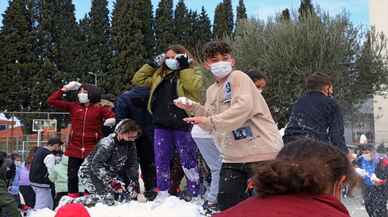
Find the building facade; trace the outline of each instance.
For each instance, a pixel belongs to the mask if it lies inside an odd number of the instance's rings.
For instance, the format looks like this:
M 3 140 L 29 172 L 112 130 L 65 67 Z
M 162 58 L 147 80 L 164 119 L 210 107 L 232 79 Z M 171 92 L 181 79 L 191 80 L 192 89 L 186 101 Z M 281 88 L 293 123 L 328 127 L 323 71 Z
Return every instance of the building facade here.
M 384 143 L 387 147 L 388 143 L 388 94 L 385 94 L 385 96 L 378 95 L 374 96 L 373 102 L 375 129 L 375 142 L 378 144 Z M 369 0 L 369 21 L 370 25 L 375 27 L 376 31 L 383 32 L 388 37 L 388 0 Z

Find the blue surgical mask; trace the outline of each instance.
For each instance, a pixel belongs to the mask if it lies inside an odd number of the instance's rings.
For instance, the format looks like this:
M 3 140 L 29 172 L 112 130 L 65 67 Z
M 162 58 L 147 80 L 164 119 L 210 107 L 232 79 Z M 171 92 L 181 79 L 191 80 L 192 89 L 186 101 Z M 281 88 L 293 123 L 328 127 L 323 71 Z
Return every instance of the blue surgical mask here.
M 165 62 L 166 66 L 171 70 L 177 70 L 179 68 L 179 64 L 177 60 L 175 59 L 166 59 Z

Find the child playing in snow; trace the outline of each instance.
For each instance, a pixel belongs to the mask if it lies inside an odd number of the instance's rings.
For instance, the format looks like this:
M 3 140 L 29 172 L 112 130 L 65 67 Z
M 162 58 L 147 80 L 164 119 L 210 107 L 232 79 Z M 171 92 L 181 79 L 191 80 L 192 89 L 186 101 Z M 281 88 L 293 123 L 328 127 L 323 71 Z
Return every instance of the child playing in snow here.
M 248 197 L 246 190 L 248 178 L 252 176 L 252 166 L 264 161 L 270 160 L 274 158 L 283 145 L 279 132 L 276 126 L 266 102 L 253 82 L 244 72 L 232 69 L 235 63 L 231 48 L 227 43 L 220 41 L 212 41 L 205 45 L 204 53 L 205 61 L 205 66 L 209 69 L 216 81 L 207 90 L 205 106 L 203 106 L 196 102 L 187 104 L 178 102 L 174 103 L 178 107 L 192 112 L 197 116 L 183 119 L 189 123 L 197 125 L 214 135 L 216 142 L 219 146 L 223 159 L 220 175 L 219 190 L 217 201 L 220 210 L 224 210 L 235 205 Z
M 360 168 L 356 168 L 357 173 L 362 177 L 362 193 L 365 204 L 366 210 L 370 217 L 380 217 L 387 216 L 387 210 L 386 206 L 387 200 L 387 187 L 386 183 L 388 164 L 388 159 L 376 153 L 374 146 L 370 144 L 366 144 L 361 147 L 361 155 L 357 159 L 357 166 Z
M 138 127 L 133 120 L 123 118 L 115 128 L 115 132 L 104 138 L 98 142 L 95 150 L 88 156 L 80 167 L 79 176 L 81 182 L 89 193 L 100 195 L 106 195 L 110 194 L 118 197 L 124 193 L 131 197 L 127 199 L 134 199 L 137 195 L 137 174 L 138 167 L 136 149 L 134 142 L 140 131 Z M 125 176 L 118 174 L 125 168 Z M 131 183 L 127 186 L 123 183 Z

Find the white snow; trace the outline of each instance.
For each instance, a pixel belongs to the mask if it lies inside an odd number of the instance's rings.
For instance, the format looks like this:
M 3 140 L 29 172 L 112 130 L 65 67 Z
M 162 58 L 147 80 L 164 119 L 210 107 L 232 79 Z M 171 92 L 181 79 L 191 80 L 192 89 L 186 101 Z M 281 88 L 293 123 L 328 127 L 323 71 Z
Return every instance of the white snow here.
M 129 217 L 127 216 L 136 217 L 205 217 L 200 213 L 201 209 L 201 205 L 203 201 L 199 200 L 190 202 L 186 202 L 177 198 L 178 197 L 170 196 L 161 202 L 155 201 L 151 202 L 141 203 L 136 201 L 132 201 L 128 203 L 114 206 L 109 206 L 102 204 L 98 204 L 94 207 L 88 209 L 91 217 Z M 55 217 L 55 212 L 51 210 L 47 209 L 43 209 L 36 211 L 32 212 L 27 216 L 32 217 Z

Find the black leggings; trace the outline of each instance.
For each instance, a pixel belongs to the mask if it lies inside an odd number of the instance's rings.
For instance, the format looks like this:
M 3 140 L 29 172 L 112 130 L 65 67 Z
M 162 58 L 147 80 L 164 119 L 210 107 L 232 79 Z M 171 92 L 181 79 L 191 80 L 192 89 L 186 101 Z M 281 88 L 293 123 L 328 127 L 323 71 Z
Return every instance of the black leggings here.
M 154 159 L 153 141 L 152 140 L 150 141 L 149 137 L 148 137 L 144 135 L 142 136 L 136 140 L 136 148 L 143 179 L 145 187 L 145 190 L 148 191 L 153 190 L 156 186 L 156 171 Z
M 79 193 L 78 184 L 79 186 L 78 171 L 79 169 L 84 160 L 79 158 L 69 157 L 68 164 L 68 192 L 71 193 Z

